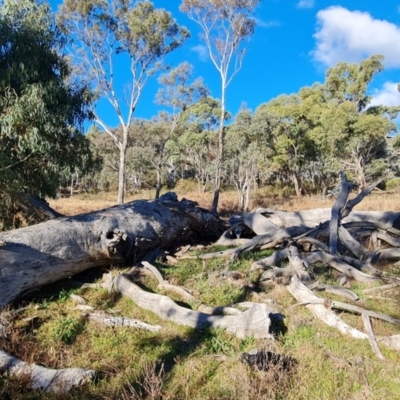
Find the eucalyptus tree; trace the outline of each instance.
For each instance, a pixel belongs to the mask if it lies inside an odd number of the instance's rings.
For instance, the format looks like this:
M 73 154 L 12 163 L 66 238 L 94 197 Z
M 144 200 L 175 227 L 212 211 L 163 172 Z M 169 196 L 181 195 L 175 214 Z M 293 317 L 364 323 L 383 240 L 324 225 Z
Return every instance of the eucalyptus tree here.
M 118 181 L 118 150 L 112 141 L 111 137 L 101 130 L 99 129 L 97 125 L 92 125 L 87 133 L 87 137 L 90 141 L 91 149 L 92 147 L 94 153 L 101 161 L 101 163 L 95 172 L 92 178 L 96 188 L 102 191 L 107 191 L 111 188 L 116 190 L 116 187 L 112 188 L 111 184 Z
M 169 141 L 176 135 L 180 135 L 185 128 L 187 119 L 184 114 L 190 113 L 190 109 L 208 96 L 209 91 L 203 82 L 202 78 L 193 79 L 192 73 L 193 67 L 188 62 L 183 62 L 168 73 L 161 75 L 158 80 L 161 85 L 156 97 L 156 103 L 167 108 L 169 112 L 164 112 L 160 113 L 151 130 L 151 134 L 149 138 L 150 142 L 155 145 L 154 157 L 151 158 L 151 162 L 155 169 L 157 174 L 157 180 L 155 198 L 159 198 L 161 187 L 161 175 L 162 169 L 168 160 L 172 163 L 171 155 L 173 154 L 172 148 L 167 146 Z M 175 169 L 172 164 L 170 170 Z
M 102 191 L 116 190 L 117 186 L 119 170 L 118 149 L 109 135 L 93 125 L 87 134 L 91 144 L 94 153 L 101 161 L 97 171 L 84 179 L 91 178 L 95 187 Z M 147 173 L 152 167 L 143 155 L 143 148 L 142 143 L 146 141 L 144 133 L 144 120 L 135 118 L 130 128 L 129 137 L 126 154 L 126 163 L 125 167 L 126 181 L 126 193 L 135 191 L 143 186 L 147 186 L 153 184 Z M 118 137 L 122 137 L 122 129 L 119 127 L 112 131 Z M 137 147 L 139 142 L 141 148 Z
M 282 95 L 260 106 L 256 111 L 256 116 L 257 120 L 264 119 L 265 123 L 265 128 L 269 143 L 271 167 L 274 170 L 285 180 L 289 180 L 293 183 L 297 196 L 301 196 L 302 192 L 302 184 L 301 184 L 303 168 L 307 161 L 315 157 L 315 147 L 312 138 L 310 134 L 314 123 L 308 116 L 310 111 L 309 107 L 312 103 L 309 97 L 313 93 L 307 89 L 302 89 L 299 94 L 289 95 Z
M 320 144 L 321 150 L 329 150 L 332 157 L 340 160 L 345 168 L 356 178 L 360 191 L 366 186 L 367 182 L 366 172 L 368 169 L 377 171 L 382 170 L 385 156 L 386 138 L 390 133 L 397 131 L 397 126 L 392 119 L 396 117 L 399 111 L 399 107 L 369 106 L 371 98 L 368 94 L 368 88 L 375 75 L 383 70 L 383 56 L 375 55 L 358 63 L 350 64 L 341 62 L 327 71 L 324 86 L 326 97 L 326 104 L 319 117 L 319 127 L 313 132 Z
M 236 116 L 234 122 L 228 127 L 226 139 L 227 139 L 226 148 L 226 161 L 228 172 L 229 181 L 235 188 L 238 193 L 239 208 L 246 211 L 249 207 L 251 188 L 253 186 L 258 174 L 258 163 L 262 158 L 261 153 L 262 151 L 254 139 L 251 134 L 251 128 L 253 116 L 251 110 L 243 107 Z
M 215 162 L 214 195 L 211 209 L 215 214 L 217 210 L 222 176 L 222 168 L 224 157 L 224 131 L 226 104 L 226 89 L 241 68 L 246 51 L 246 45 L 253 34 L 256 22 L 252 14 L 261 0 L 183 0 L 180 7 L 181 11 L 187 14 L 189 18 L 196 22 L 202 28 L 202 37 L 208 49 L 210 59 L 216 68 L 221 78 L 221 117 L 219 123 L 218 144 Z
M 90 95 L 86 87 L 70 80 L 70 71 L 66 59 L 61 55 L 65 43 L 65 39 L 55 24 L 51 14 L 51 9 L 48 3 L 41 3 L 31 0 L 1 0 L 0 5 L 0 187 L 7 192 L 30 193 L 39 197 L 54 196 L 59 185 L 60 176 L 64 171 L 89 166 L 91 159 L 88 142 L 83 134 L 83 122 L 91 116 L 88 107 Z M 4 207 L 6 202 L 3 197 L 1 202 Z
M 321 185 L 324 193 L 333 182 L 338 170 L 345 169 L 351 173 L 357 181 L 360 191 L 364 188 L 370 178 L 375 178 L 387 168 L 387 155 L 386 136 L 398 129 L 392 119 L 398 115 L 400 107 L 369 106 L 371 98 L 368 94 L 368 89 L 373 77 L 383 69 L 382 56 L 373 56 L 356 64 L 349 64 L 342 62 L 327 70 L 325 82 L 301 89 L 297 94 L 280 96 L 262 105 L 256 110 L 251 128 L 257 131 L 257 140 L 270 141 L 271 167 L 283 177 L 291 181 L 294 185 L 297 195 L 301 195 L 304 185 L 307 181 Z
M 196 103 L 189 109 L 184 114 L 186 129 L 177 139 L 176 145 L 179 150 L 181 158 L 181 162 L 186 170 L 193 172 L 198 184 L 199 192 L 204 193 L 215 171 L 213 162 L 216 156 L 217 131 L 222 113 L 220 101 L 211 97 L 207 97 Z M 229 112 L 225 111 L 224 118 L 225 122 L 232 117 Z
M 87 83 L 95 90 L 99 101 L 105 99 L 109 104 L 121 127 L 122 135 L 118 137 L 107 122 L 109 115 L 101 115 L 96 107 L 98 102 L 93 104 L 94 121 L 111 137 L 119 151 L 118 204 L 123 203 L 124 199 L 126 181 L 125 171 L 129 132 L 132 124 L 135 110 L 144 88 L 150 77 L 165 67 L 165 57 L 179 47 L 189 35 L 188 29 L 179 26 L 169 13 L 162 9 L 156 9 L 150 1 L 110 0 L 64 0 L 59 10 L 57 20 L 63 31 L 69 35 L 72 41 L 71 54 L 78 75 L 87 79 Z M 128 76 L 122 91 L 121 77 Z

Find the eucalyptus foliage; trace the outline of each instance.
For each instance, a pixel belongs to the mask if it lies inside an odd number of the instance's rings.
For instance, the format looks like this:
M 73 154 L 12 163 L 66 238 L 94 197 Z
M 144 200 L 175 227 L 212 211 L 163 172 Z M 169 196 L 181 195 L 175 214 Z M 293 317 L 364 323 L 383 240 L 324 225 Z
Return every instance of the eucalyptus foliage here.
M 82 132 L 84 121 L 91 116 L 88 110 L 89 93 L 85 87 L 69 80 L 69 69 L 67 61 L 61 54 L 66 40 L 55 26 L 48 3 L 29 0 L 2 0 L 0 4 L 0 187 L 3 192 L 23 192 L 33 194 L 39 197 L 54 196 L 59 185 L 60 172 L 77 167 L 84 169 L 90 158 L 89 145 Z
M 350 64 L 342 62 L 327 70 L 324 84 L 317 83 L 310 87 L 303 88 L 296 94 L 280 96 L 267 103 L 260 105 L 254 116 L 254 130 L 263 135 L 270 143 L 272 168 L 283 180 L 292 181 L 297 194 L 301 195 L 304 184 L 310 180 L 315 187 L 316 182 L 327 191 L 327 185 L 332 183 L 332 175 L 336 176 L 339 169 L 346 169 L 358 183 L 359 189 L 363 189 L 369 181 L 383 175 L 390 166 L 387 160 L 388 151 L 386 141 L 388 135 L 397 132 L 397 126 L 392 120 L 399 112 L 399 107 L 370 106 L 371 98 L 368 94 L 368 88 L 375 75 L 383 70 L 383 56 L 375 55 L 358 63 Z

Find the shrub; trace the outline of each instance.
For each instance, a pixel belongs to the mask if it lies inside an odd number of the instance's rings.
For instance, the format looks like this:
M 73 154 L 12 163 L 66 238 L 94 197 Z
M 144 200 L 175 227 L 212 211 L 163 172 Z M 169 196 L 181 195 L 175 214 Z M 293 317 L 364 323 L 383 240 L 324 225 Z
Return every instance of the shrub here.
M 386 182 L 386 189 L 389 190 L 400 188 L 400 177 L 398 177 L 393 179 L 392 179 Z

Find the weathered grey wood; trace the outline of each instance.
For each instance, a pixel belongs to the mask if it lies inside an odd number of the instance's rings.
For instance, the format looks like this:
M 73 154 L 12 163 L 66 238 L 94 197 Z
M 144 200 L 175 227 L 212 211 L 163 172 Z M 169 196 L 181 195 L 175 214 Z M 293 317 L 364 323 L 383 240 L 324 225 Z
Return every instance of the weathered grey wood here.
M 63 393 L 69 392 L 72 388 L 80 386 L 89 382 L 95 377 L 96 373 L 94 370 L 90 370 L 77 368 L 70 368 L 57 370 L 43 367 L 36 364 L 29 364 L 14 357 L 4 351 L 0 350 L 0 373 L 6 373 L 11 376 L 21 377 L 29 380 L 29 386 L 33 389 L 40 390 L 44 392 Z
M 338 234 L 339 238 L 341 244 L 347 248 L 351 253 L 361 260 L 365 260 L 366 259 L 370 256 L 370 252 L 369 252 L 354 238 L 351 235 L 343 226 L 339 226 L 338 230 Z
M 248 242 L 250 239 L 242 238 L 240 236 L 242 233 L 243 229 L 248 229 L 243 225 L 242 221 L 238 223 L 233 225 L 222 234 L 215 244 L 219 244 L 223 246 L 239 246 L 243 244 Z
M 110 275 L 106 276 L 105 287 L 112 289 L 119 293 L 132 299 L 138 306 L 151 311 L 163 319 L 169 320 L 178 324 L 194 328 L 217 327 L 224 328 L 227 332 L 235 335 L 240 338 L 244 338 L 248 336 L 253 336 L 256 338 L 273 338 L 269 331 L 271 322 L 269 315 L 275 312 L 268 308 L 266 304 L 254 304 L 252 308 L 237 315 L 211 315 L 182 307 L 166 296 L 147 292 L 143 290 L 121 274 L 114 278 Z
M 377 276 L 381 274 L 381 272 L 372 266 L 370 262 L 368 260 L 364 261 L 361 261 L 349 256 L 340 255 L 338 258 L 348 264 L 354 267 L 359 270 L 368 274 Z
M 235 308 L 231 307 L 211 307 L 204 305 L 206 304 L 201 304 L 197 309 L 197 311 L 207 314 L 212 315 L 239 315 L 243 312 Z
M 37 222 L 41 222 L 46 221 L 50 219 L 61 217 L 62 215 L 50 207 L 47 202 L 29 194 L 14 192 L 10 192 L 1 187 L 0 192 L 4 195 L 3 197 L 11 200 L 14 204 L 16 209 L 20 210 L 23 214 L 26 220 L 33 220 Z
M 400 286 L 400 282 L 397 282 L 393 283 L 366 289 L 363 290 L 363 293 L 371 293 L 376 291 L 389 290 L 396 288 Z
M 177 294 L 185 301 L 192 302 L 200 302 L 194 296 L 185 289 L 181 287 L 171 284 L 163 278 L 161 274 L 155 266 L 146 261 L 142 262 L 143 267 L 147 269 L 152 272 L 159 282 L 158 287 L 159 289 L 173 292 Z
M 375 261 L 377 262 L 378 261 L 394 259 L 399 259 L 400 257 L 400 248 L 389 248 L 387 249 L 382 249 L 378 251 L 377 256 Z
M 50 219 L 62 217 L 63 215 L 59 213 L 55 210 L 50 207 L 45 201 L 37 198 L 31 195 L 20 194 L 13 198 L 17 203 L 20 208 L 28 215 L 33 214 L 39 219 L 44 221 Z
M 329 228 L 329 253 L 334 256 L 338 254 L 338 241 L 339 235 L 338 231 L 341 220 L 342 211 L 345 207 L 350 190 L 350 185 L 343 171 L 340 172 L 342 182 L 341 189 L 339 195 L 332 208 L 331 217 Z
M 94 267 L 139 260 L 152 250 L 160 248 L 164 249 L 202 240 L 215 241 L 225 229 L 224 225 L 217 217 L 187 201 L 160 200 L 156 201 L 137 200 L 133 202 L 103 210 L 71 217 L 63 217 L 28 227 L 0 233 L 0 309 L 28 291 L 70 276 L 89 268 Z
M 380 337 L 376 337 L 377 341 L 380 343 L 384 344 L 388 347 L 395 350 L 400 350 L 400 335 L 392 335 L 394 336 Z
M 274 247 L 283 241 L 289 239 L 290 235 L 283 230 L 279 230 L 272 234 L 268 234 L 256 236 L 248 242 L 244 244 L 239 247 L 216 252 L 204 254 L 198 256 L 188 255 L 180 257 L 182 259 L 195 259 L 193 258 L 208 259 L 230 256 L 233 258 L 239 257 L 242 253 L 252 251 L 256 249 L 261 249 L 272 248 Z
M 249 242 L 243 245 L 236 249 L 234 256 L 236 257 L 242 254 L 242 253 L 252 251 L 258 249 L 262 249 L 273 248 L 282 242 L 291 238 L 291 235 L 286 232 L 286 230 L 279 230 L 270 234 L 260 235 L 255 237 Z
M 318 209 L 291 212 L 269 209 L 259 209 L 254 212 L 243 214 L 243 222 L 251 229 L 256 229 L 255 234 L 262 234 L 267 233 L 271 224 L 281 229 L 293 226 L 303 226 L 310 229 L 315 227 L 322 223 L 330 219 L 331 208 L 320 208 Z M 257 224 L 253 226 L 252 221 L 256 218 Z M 263 220 L 268 222 L 264 222 L 266 226 L 263 226 Z M 252 215 L 256 213 L 256 216 Z
M 373 183 L 362 191 L 353 199 L 347 201 L 346 204 L 341 213 L 341 217 L 342 219 L 348 216 L 352 211 L 354 207 L 358 204 L 379 185 L 382 181 L 381 179 L 380 179 Z M 342 173 L 344 177 L 345 177 L 343 173 Z
M 320 208 L 300 211 L 289 211 L 269 210 L 268 218 L 264 217 L 268 222 L 266 230 L 272 221 L 279 227 L 284 226 L 286 230 L 292 227 L 304 227 L 310 229 L 318 227 L 318 225 L 330 220 L 332 208 Z M 386 211 L 363 211 L 353 210 L 349 215 L 342 219 L 342 224 L 348 229 L 351 227 L 368 227 L 371 229 L 380 229 L 391 232 L 394 228 L 396 237 L 398 236 L 400 225 L 400 212 Z M 260 231 L 261 231 L 262 220 L 258 221 Z
M 283 268 L 275 268 L 268 270 L 261 275 L 260 282 L 272 279 L 273 280 L 277 280 L 284 284 L 289 283 L 291 276 L 296 275 L 300 279 L 306 281 L 310 279 L 310 275 L 307 270 L 308 264 L 305 260 L 301 258 L 297 247 L 293 243 L 288 246 L 288 253 L 289 265 Z
M 369 341 L 371 345 L 372 349 L 379 359 L 384 360 L 385 360 L 385 358 L 381 352 L 378 345 L 377 341 L 373 332 L 371 323 L 369 315 L 366 313 L 362 313 L 362 319 Z
M 327 264 L 345 275 L 350 279 L 354 279 L 361 282 L 372 282 L 377 280 L 377 277 L 375 276 L 368 275 L 358 270 L 342 261 L 339 257 L 335 257 L 329 254 L 322 252 L 316 252 L 312 253 L 304 259 L 307 263 L 312 264 L 322 262 Z
M 373 251 L 377 250 L 379 247 L 378 237 L 377 230 L 373 230 L 371 234 L 370 232 L 370 247 L 372 247 Z
M 224 232 L 215 244 L 219 245 L 228 246 L 239 246 L 243 244 L 247 243 L 251 240 L 246 238 L 241 238 L 237 236 L 235 236 L 235 230 L 242 226 L 244 226 L 240 223 L 233 226 Z
M 293 276 L 290 285 L 286 286 L 287 289 L 300 304 L 304 304 L 316 317 L 329 326 L 336 328 L 342 333 L 357 339 L 368 339 L 368 335 L 355 328 L 352 327 L 346 323 L 329 308 L 326 307 L 324 299 L 322 299 L 317 296 L 309 289 L 295 276 Z M 392 335 L 394 336 L 376 337 L 378 343 L 381 343 L 394 350 L 400 350 L 400 335 Z
M 327 252 L 329 251 L 329 247 L 320 241 L 316 239 L 308 237 L 304 237 L 297 240 L 296 239 L 296 243 L 303 246 L 304 248 L 304 244 L 308 244 L 315 247 L 316 248 L 321 250 L 322 251 Z
M 243 220 L 243 224 L 249 228 L 257 235 L 270 234 L 275 232 L 280 229 L 284 228 L 284 221 L 280 220 L 278 216 L 273 219 L 269 219 L 269 215 L 274 215 L 274 211 L 267 209 L 259 209 L 254 212 L 244 213 L 242 218 Z
M 260 269 L 267 269 L 271 268 L 285 260 L 287 260 L 289 256 L 289 251 L 287 248 L 283 248 L 285 249 L 275 251 L 272 255 L 261 259 L 257 261 L 253 262 L 250 268 L 250 271 L 252 271 Z
M 364 333 L 350 326 L 334 313 L 330 308 L 326 308 L 323 301 L 318 297 L 309 289 L 295 276 L 292 276 L 290 285 L 286 286 L 287 289 L 299 303 L 304 304 L 315 316 L 326 324 L 339 330 L 341 333 L 346 334 L 358 339 L 366 339 L 369 337 Z
M 389 245 L 393 247 L 399 247 L 400 249 L 400 239 L 392 236 L 382 230 L 379 230 L 376 232 L 377 238 L 385 242 Z
M 362 247 L 344 228 L 340 226 L 342 219 L 348 216 L 354 207 L 378 185 L 381 181 L 376 182 L 358 194 L 358 196 L 351 200 L 347 200 L 351 186 L 347 180 L 346 175 L 341 171 L 340 173 L 342 180 L 341 190 L 337 199 L 332 208 L 331 219 L 329 226 L 329 254 L 336 255 L 338 251 L 338 240 L 340 240 L 352 253 L 358 257 L 367 257 L 366 252 Z
M 360 314 L 360 315 L 364 313 L 370 317 L 383 320 L 390 323 L 398 325 L 400 324 L 400 320 L 389 316 L 385 314 L 364 309 L 361 307 L 350 304 L 340 302 L 332 300 L 323 300 L 324 304 L 329 307 L 347 311 L 356 313 Z
M 359 296 L 357 294 L 350 290 L 345 288 L 336 286 L 324 284 L 319 282 L 314 282 L 311 284 L 307 285 L 308 288 L 312 290 L 316 290 L 323 291 L 347 298 L 354 301 L 358 301 L 359 300 Z
M 149 331 L 156 332 L 161 331 L 162 327 L 158 325 L 151 325 L 144 322 L 140 320 L 129 318 L 121 316 L 112 316 L 108 315 L 103 312 L 98 312 L 94 313 L 87 314 L 88 319 L 92 322 L 107 326 L 116 327 L 129 327 L 141 329 Z

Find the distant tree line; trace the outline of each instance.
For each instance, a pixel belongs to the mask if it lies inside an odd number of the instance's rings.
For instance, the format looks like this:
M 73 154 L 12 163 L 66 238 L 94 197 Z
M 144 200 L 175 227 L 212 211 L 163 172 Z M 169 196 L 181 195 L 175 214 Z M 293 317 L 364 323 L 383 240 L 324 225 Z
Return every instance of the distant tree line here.
M 253 112 L 243 105 L 233 120 L 228 112 L 224 119 L 232 121 L 225 125 L 225 151 L 222 172 L 222 188 L 238 191 L 239 207 L 249 208 L 250 190 L 267 185 L 284 187 L 287 194 L 297 195 L 314 194 L 327 195 L 336 187 L 339 169 L 345 171 L 361 191 L 372 181 L 380 178 L 393 185 L 400 176 L 400 162 L 398 150 L 397 126 L 393 119 L 399 114 L 400 107 L 369 106 L 371 99 L 367 93 L 368 86 L 375 75 L 383 69 L 382 56 L 374 56 L 357 64 L 341 63 L 327 70 L 325 82 L 301 89 L 297 94 L 283 95 L 262 104 Z M 183 113 L 179 125 L 171 135 L 171 122 L 166 119 L 134 120 L 127 151 L 127 190 L 156 187 L 159 183 L 158 178 L 162 175 L 162 185 L 173 187 L 178 180 L 193 180 L 200 192 L 211 190 L 215 164 L 218 123 L 221 112 L 219 101 L 206 96 Z M 109 138 L 93 127 L 89 135 L 91 144 L 102 161 L 102 167 L 90 177 L 93 186 L 100 190 L 115 189 L 117 178 L 117 157 Z
M 340 63 L 326 71 L 325 81 L 301 89 L 297 94 L 283 95 L 259 105 L 254 112 L 243 105 L 234 118 L 225 107 L 227 86 L 240 69 L 245 52 L 245 44 L 254 32 L 255 22 L 253 14 L 259 0 L 206 2 L 195 0 L 182 1 L 181 10 L 200 25 L 212 61 L 221 75 L 221 98 L 212 98 L 204 80 L 194 76 L 192 66 L 185 62 L 177 66 L 168 65 L 167 56 L 183 45 L 190 33 L 186 28 L 178 25 L 169 12 L 156 8 L 148 1 L 131 2 L 126 0 L 82 1 L 65 0 L 54 17 L 47 2 L 31 0 L 0 0 L 0 193 L 4 215 L 13 216 L 10 212 L 15 194 L 29 194 L 38 197 L 55 196 L 60 185 L 85 191 L 118 190 L 117 202 L 122 204 L 126 193 L 144 188 L 154 188 L 156 198 L 164 185 L 174 189 L 178 182 L 193 186 L 201 192 L 214 191 L 212 210 L 216 211 L 220 189 L 237 190 L 239 207 L 247 210 L 252 190 L 266 186 L 281 187 L 283 194 L 327 194 L 335 187 L 339 170 L 343 169 L 361 190 L 372 180 L 381 177 L 390 185 L 400 180 L 396 118 L 400 107 L 372 106 L 368 88 L 375 76 L 383 70 L 383 56 L 375 55 L 357 64 Z M 134 114 L 145 84 L 156 76 L 161 87 L 155 96 L 160 112 L 150 120 L 136 118 Z M 97 109 L 98 101 L 106 101 L 120 122 L 117 128 L 110 127 Z M 116 67 L 126 67 L 128 79 L 123 89 L 115 74 Z M 84 122 L 93 121 L 85 135 Z

